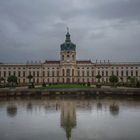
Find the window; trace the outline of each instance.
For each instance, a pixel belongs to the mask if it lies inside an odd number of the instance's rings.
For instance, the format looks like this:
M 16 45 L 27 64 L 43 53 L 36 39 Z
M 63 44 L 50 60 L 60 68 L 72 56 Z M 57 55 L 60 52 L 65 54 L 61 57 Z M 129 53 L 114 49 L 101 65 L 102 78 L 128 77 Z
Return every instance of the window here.
M 37 71 L 37 77 L 39 77 L 39 71 Z
M 57 83 L 59 83 L 59 78 L 57 78 Z
M 114 75 L 114 71 L 112 71 L 112 75 Z
M 72 69 L 72 76 L 74 76 L 74 69 Z
M 117 69 L 116 74 L 118 77 L 119 75 L 119 73 Z
M 54 78 L 54 71 L 52 71 L 52 75 Z
M 126 72 L 126 76 L 128 76 L 128 69 Z
M 78 69 L 78 76 L 80 76 L 80 71 Z
M 22 76 L 21 75 L 20 71 L 18 71 L 18 77 Z
M 79 84 L 80 81 L 78 77 L 77 81 Z
M 131 69 L 131 76 L 133 76 L 133 71 Z
M 124 75 L 122 70 L 121 72 L 121 76 L 123 76 Z
M 94 71 L 92 71 L 92 78 L 94 75 Z
M 72 80 L 73 84 L 75 82 L 73 77 Z
M 73 62 L 75 60 L 75 56 L 73 54 L 72 56 Z
M 59 71 L 57 71 L 57 76 L 59 76 Z
M 11 71 L 9 71 L 9 77 L 11 75 Z
M 62 60 L 64 60 L 64 55 L 62 55 Z
M 84 78 L 84 71 L 82 71 L 82 75 Z
M 65 70 L 63 68 L 62 72 L 62 76 L 65 76 Z
M 67 69 L 67 76 L 70 76 L 70 69 Z
M 45 77 L 45 71 L 43 71 L 43 77 Z
M 108 76 L 108 71 L 106 71 L 106 76 Z
M 138 71 L 136 69 L 136 76 L 138 76 Z
M 15 70 L 13 73 L 14 77 L 16 74 Z
M 35 76 L 35 71 L 33 71 L 33 76 Z
M 63 79 L 63 84 L 65 81 L 63 77 Z
M 23 77 L 25 77 L 25 71 L 23 71 Z
M 6 77 L 6 71 L 4 71 L 4 77 Z
M 47 73 L 48 78 L 50 75 L 49 70 Z
M 89 78 L 89 71 L 87 71 L 87 75 Z
M 104 76 L 104 71 L 102 71 L 102 76 Z

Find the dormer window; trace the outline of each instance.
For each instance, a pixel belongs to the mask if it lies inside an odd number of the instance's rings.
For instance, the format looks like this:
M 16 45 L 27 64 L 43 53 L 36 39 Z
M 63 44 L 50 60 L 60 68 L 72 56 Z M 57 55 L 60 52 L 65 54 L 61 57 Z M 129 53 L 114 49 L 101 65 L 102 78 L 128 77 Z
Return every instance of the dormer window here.
M 75 60 L 75 56 L 73 55 L 72 54 L 72 59 Z

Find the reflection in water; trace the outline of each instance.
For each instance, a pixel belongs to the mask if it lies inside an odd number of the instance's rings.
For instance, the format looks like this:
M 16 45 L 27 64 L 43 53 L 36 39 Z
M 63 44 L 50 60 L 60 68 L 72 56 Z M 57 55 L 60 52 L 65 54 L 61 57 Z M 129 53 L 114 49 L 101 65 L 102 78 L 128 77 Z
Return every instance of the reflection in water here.
M 17 106 L 15 105 L 10 105 L 8 106 L 7 107 L 7 112 L 8 116 L 13 117 L 15 117 L 17 113 Z
M 61 125 L 64 129 L 66 133 L 66 136 L 67 140 L 69 140 L 71 137 L 71 133 L 72 129 L 76 126 L 76 107 L 75 102 L 69 101 L 63 101 L 61 105 Z
M 53 99 L 43 98 L 41 99 L 14 99 L 0 102 L 1 105 L 0 110 L 0 127 L 0 139 L 4 140 L 8 140 L 29 139 L 38 140 L 40 136 L 42 140 L 58 140 L 56 139 L 64 140 L 68 140 L 72 139 L 77 140 L 88 140 L 92 139 L 101 140 L 107 139 L 108 140 L 120 140 L 123 138 L 129 140 L 133 139 L 139 140 L 140 136 L 139 132 L 140 126 L 139 119 L 140 121 L 140 101 L 135 100 L 119 99 L 110 99 L 112 98 L 102 99 L 93 98 L 87 99 L 77 99 L 61 98 Z M 5 116 L 5 110 L 8 110 L 6 115 L 12 117 L 11 119 Z M 12 119 L 12 118 L 16 116 L 16 119 Z M 30 110 L 33 113 L 29 113 Z M 8 133 L 9 136 L 5 135 Z M 111 117 L 116 116 L 118 117 Z
M 119 106 L 117 104 L 113 103 L 114 104 L 110 105 L 110 113 L 114 116 L 118 115 L 119 113 Z
M 97 104 L 97 111 L 98 109 L 101 110 L 102 108 L 102 104 L 103 103 L 99 102 Z
M 32 103 L 30 101 L 27 105 L 27 109 L 28 111 L 32 111 L 33 107 Z

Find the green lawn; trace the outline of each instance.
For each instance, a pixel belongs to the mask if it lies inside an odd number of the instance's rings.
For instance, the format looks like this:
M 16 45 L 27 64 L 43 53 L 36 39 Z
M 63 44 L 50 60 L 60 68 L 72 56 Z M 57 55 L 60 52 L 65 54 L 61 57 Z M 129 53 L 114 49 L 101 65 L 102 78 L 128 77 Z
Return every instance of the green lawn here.
M 58 84 L 56 85 L 50 85 L 46 87 L 40 87 L 40 89 L 66 89 L 79 88 L 90 88 L 90 87 L 86 85 L 74 84 Z

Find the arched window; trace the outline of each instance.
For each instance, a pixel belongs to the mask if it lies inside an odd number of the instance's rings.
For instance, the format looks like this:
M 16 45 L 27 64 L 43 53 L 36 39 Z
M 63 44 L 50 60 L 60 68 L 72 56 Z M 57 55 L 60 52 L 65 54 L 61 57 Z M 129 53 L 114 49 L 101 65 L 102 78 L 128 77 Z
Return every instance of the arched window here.
M 74 76 L 74 69 L 72 69 L 72 76 Z
M 75 82 L 73 77 L 72 79 L 72 83 L 74 83 Z
M 63 68 L 62 73 L 62 75 L 65 76 L 65 70 Z
M 55 73 L 54 75 L 54 71 L 52 71 L 52 75 L 54 78 Z
M 89 78 L 89 71 L 87 71 L 87 75 Z
M 63 77 L 63 84 L 65 82 Z
M 84 71 L 82 71 L 82 75 L 84 78 Z
M 70 76 L 70 69 L 67 69 L 67 76 Z
M 73 54 L 72 56 L 73 62 L 75 60 L 75 56 Z

